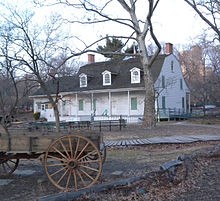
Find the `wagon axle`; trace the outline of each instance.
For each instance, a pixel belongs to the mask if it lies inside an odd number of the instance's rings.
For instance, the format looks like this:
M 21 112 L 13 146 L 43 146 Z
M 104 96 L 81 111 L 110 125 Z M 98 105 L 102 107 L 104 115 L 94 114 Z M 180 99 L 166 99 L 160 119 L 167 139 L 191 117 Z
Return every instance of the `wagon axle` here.
M 74 160 L 70 160 L 67 165 L 69 167 L 67 168 L 74 169 L 78 167 L 78 161 L 73 159 Z

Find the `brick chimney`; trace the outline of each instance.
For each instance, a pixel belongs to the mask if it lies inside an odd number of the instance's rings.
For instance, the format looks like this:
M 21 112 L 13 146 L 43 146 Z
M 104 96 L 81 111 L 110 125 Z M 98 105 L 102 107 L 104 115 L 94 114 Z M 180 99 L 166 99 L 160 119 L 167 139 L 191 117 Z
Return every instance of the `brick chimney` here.
M 173 53 L 173 44 L 171 43 L 166 43 L 165 46 L 165 54 L 168 54 L 166 55 L 171 54 Z
M 91 64 L 89 63 L 94 63 L 95 61 L 95 55 L 93 54 L 88 54 L 88 63 Z

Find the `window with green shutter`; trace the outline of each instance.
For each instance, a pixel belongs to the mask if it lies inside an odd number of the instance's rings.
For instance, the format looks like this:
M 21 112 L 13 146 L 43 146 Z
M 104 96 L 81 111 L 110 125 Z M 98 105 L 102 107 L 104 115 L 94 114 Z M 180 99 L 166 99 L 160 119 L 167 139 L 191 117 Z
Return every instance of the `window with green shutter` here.
M 84 110 L 83 99 L 79 100 L 79 111 L 83 111 Z
M 138 98 L 135 97 L 131 98 L 131 110 L 137 110 L 137 99 Z

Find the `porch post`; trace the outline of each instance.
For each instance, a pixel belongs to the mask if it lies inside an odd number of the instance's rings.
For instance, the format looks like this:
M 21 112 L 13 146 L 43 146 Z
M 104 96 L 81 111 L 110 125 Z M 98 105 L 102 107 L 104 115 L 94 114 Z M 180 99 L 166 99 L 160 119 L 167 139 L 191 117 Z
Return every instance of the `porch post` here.
M 128 117 L 130 117 L 130 91 L 128 91 L 127 94 L 128 108 Z
M 94 110 L 93 106 L 93 103 L 94 97 L 92 92 L 91 95 L 91 113 L 93 113 L 93 108 Z
M 76 104 L 76 115 L 75 116 L 77 120 L 78 118 L 78 106 L 79 108 L 78 103 L 79 105 L 78 100 L 78 95 L 77 92 L 75 96 Z
M 113 115 L 112 114 L 112 110 L 111 99 L 111 92 L 109 92 L 109 116 Z
M 63 117 L 63 96 L 61 94 L 61 101 L 58 102 L 59 105 L 60 103 L 60 117 Z
M 189 96 L 188 101 L 188 107 L 189 105 L 188 110 L 189 114 L 191 111 L 191 97 L 189 92 L 188 94 L 188 98 Z

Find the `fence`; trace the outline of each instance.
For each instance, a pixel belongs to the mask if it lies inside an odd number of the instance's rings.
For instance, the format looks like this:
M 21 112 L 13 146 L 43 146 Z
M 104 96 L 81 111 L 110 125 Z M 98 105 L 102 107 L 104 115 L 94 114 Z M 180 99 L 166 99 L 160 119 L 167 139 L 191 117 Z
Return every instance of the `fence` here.
M 157 118 L 158 122 L 160 120 L 166 119 L 164 120 L 168 120 L 175 119 L 173 120 L 182 119 L 187 119 L 191 117 L 191 114 L 189 113 L 184 112 L 184 110 L 182 109 L 169 109 L 171 108 L 161 109 L 162 108 L 158 109 L 157 114 Z

